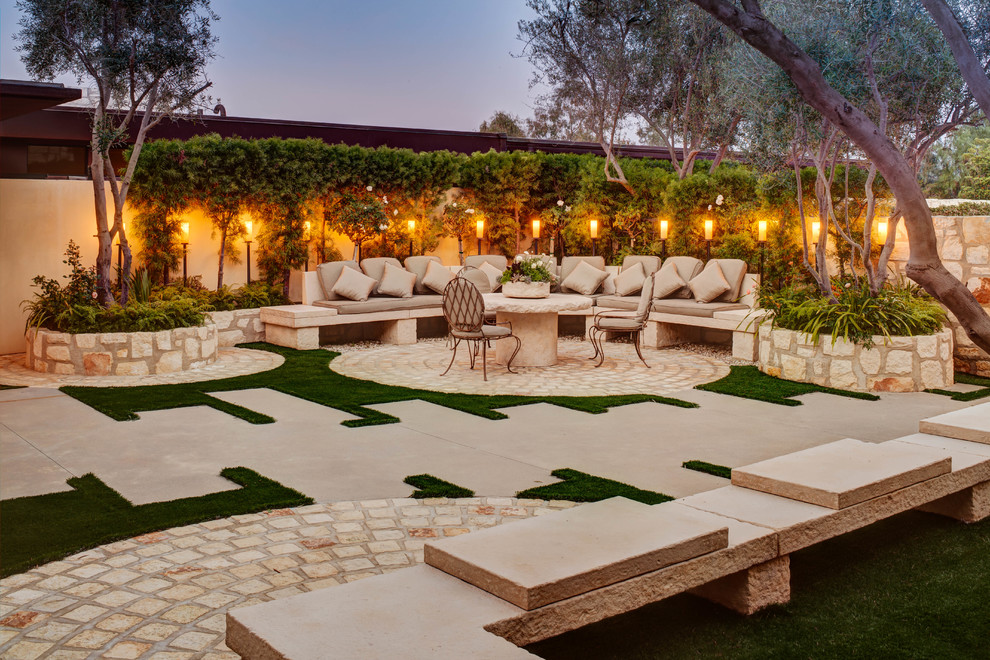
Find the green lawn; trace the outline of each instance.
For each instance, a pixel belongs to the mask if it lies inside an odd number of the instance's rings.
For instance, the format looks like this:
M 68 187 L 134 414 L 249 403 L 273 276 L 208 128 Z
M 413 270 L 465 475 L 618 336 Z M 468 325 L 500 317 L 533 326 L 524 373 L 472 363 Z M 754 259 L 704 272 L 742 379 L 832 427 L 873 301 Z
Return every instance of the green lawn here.
M 956 372 L 954 379 L 956 383 L 961 383 L 979 386 L 981 389 L 974 390 L 967 392 L 955 392 L 942 389 L 933 389 L 925 390 L 928 392 L 948 396 L 957 401 L 973 401 L 990 396 L 990 378 L 981 377 L 961 372 Z
M 409 496 L 417 499 L 434 498 L 468 498 L 474 496 L 474 491 L 470 490 L 428 474 L 407 476 L 403 482 L 418 489 Z
M 793 659 L 966 659 L 990 657 L 990 520 L 968 526 L 945 518 L 912 511 L 791 555 L 792 601 L 747 618 L 688 594 L 679 596 L 526 648 L 546 659 L 583 658 L 637 660 L 668 658 Z
M 872 394 L 838 389 L 780 379 L 764 374 L 755 366 L 730 366 L 730 373 L 721 379 L 710 383 L 697 385 L 695 389 L 752 399 L 788 406 L 799 406 L 801 402 L 793 399 L 792 397 L 813 392 L 818 392 L 873 401 L 880 399 Z
M 631 395 L 588 397 L 549 396 L 545 397 L 503 395 L 493 396 L 445 393 L 387 385 L 348 377 L 335 372 L 327 366 L 339 353 L 317 350 L 302 351 L 260 343 L 240 345 L 245 348 L 277 352 L 285 357 L 285 362 L 278 368 L 255 374 L 195 383 L 106 388 L 65 386 L 62 391 L 116 420 L 136 420 L 138 412 L 201 405 L 209 406 L 256 424 L 274 422 L 271 417 L 211 397 L 208 393 L 259 388 L 268 388 L 346 412 L 360 419 L 343 421 L 343 425 L 354 427 L 398 422 L 398 418 L 366 407 L 371 405 L 417 399 L 491 419 L 502 419 L 508 417 L 496 409 L 541 402 L 590 413 L 605 413 L 610 407 L 643 402 L 653 402 L 688 408 L 698 407 L 693 403 L 656 395 Z
M 518 492 L 515 496 L 522 498 L 552 500 L 564 500 L 578 502 L 594 502 L 613 497 L 620 496 L 647 504 L 657 504 L 675 499 L 665 494 L 640 489 L 624 483 L 588 474 L 568 468 L 561 468 L 551 472 L 552 476 L 562 480 L 560 482 L 532 488 Z
M 35 496 L 0 501 L 0 556 L 2 560 L 0 575 L 7 576 L 96 546 L 150 532 L 219 518 L 271 509 L 312 504 L 312 499 L 246 468 L 236 467 L 222 470 L 220 475 L 242 487 L 195 497 L 135 506 L 92 474 L 66 481 L 74 490 Z
M 698 460 L 690 460 L 682 463 L 682 467 L 692 470 L 709 474 L 727 479 L 731 479 L 731 468 L 724 466 Z

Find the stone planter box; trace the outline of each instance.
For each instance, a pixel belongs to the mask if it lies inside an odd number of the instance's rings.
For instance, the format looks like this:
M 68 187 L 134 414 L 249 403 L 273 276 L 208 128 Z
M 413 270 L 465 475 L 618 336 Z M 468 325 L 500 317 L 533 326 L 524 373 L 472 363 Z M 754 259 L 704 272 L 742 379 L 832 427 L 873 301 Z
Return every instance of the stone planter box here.
M 821 335 L 816 345 L 808 334 L 764 325 L 759 331 L 759 356 L 757 364 L 764 373 L 789 380 L 849 390 L 876 392 L 901 392 L 920 391 L 930 388 L 943 388 L 954 383 L 952 331 L 947 328 L 935 335 L 908 337 L 892 337 L 885 343 L 884 337 L 874 336 L 874 348 L 867 349 L 860 345 L 840 339 L 833 345 L 831 335 Z
M 26 366 L 38 372 L 71 375 L 101 376 L 106 375 L 142 375 L 172 373 L 196 368 L 213 363 L 217 360 L 219 346 L 217 325 L 209 322 L 206 326 L 180 328 L 170 331 L 122 333 L 94 333 L 72 334 L 32 328 L 26 333 Z
M 257 342 L 266 342 L 265 325 L 260 318 L 261 308 L 211 312 L 206 315 L 217 325 L 219 346 L 224 347 L 230 347 L 240 343 Z
M 549 282 L 508 282 L 502 285 L 502 292 L 505 297 L 514 298 L 527 298 L 532 299 L 549 297 L 551 285 Z

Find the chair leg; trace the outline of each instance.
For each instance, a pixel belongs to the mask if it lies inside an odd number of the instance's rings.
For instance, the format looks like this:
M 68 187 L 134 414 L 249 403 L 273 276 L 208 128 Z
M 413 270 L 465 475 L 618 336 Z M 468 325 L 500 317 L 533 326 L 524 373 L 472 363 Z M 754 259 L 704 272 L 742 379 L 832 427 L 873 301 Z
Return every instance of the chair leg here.
M 458 345 L 460 341 L 459 339 L 454 339 L 453 347 L 452 352 L 452 357 L 450 362 L 447 368 L 441 375 L 442 376 L 446 375 L 449 371 L 453 364 L 456 357 L 456 353 Z
M 637 354 L 639 358 L 647 368 L 651 368 L 649 364 L 646 362 L 644 357 L 641 351 L 640 342 L 641 334 L 641 330 L 634 333 L 634 346 Z
M 599 330 L 596 334 L 598 354 L 598 362 L 594 365 L 596 368 L 602 366 L 605 358 L 604 349 L 604 345 L 607 335 L 606 331 Z
M 507 370 L 510 373 L 517 374 L 518 372 L 512 370 L 511 365 L 516 356 L 521 348 L 521 340 L 517 337 L 513 336 L 510 338 L 515 339 L 516 343 L 516 347 L 506 364 Z
M 592 344 L 594 349 L 594 355 L 588 358 L 590 360 L 594 360 L 598 357 L 600 350 L 598 344 L 596 340 L 597 334 L 597 328 L 593 327 L 588 331 L 588 336 L 589 340 Z
M 482 351 L 483 373 L 483 380 L 487 382 L 487 341 L 483 341 L 481 347 Z
M 477 341 L 473 341 L 472 346 L 471 344 L 469 349 L 470 363 L 470 367 L 472 370 L 475 368 L 477 355 L 478 355 L 478 345 Z

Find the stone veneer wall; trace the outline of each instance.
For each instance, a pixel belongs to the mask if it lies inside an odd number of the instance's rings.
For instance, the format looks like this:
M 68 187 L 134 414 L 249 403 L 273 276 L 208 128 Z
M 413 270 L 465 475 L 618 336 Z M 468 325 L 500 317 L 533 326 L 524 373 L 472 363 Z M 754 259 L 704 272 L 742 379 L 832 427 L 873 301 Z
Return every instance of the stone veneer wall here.
M 230 347 L 240 343 L 255 342 L 265 342 L 265 326 L 260 319 L 260 309 L 243 309 L 241 310 L 210 312 L 209 315 L 217 327 L 219 335 L 219 346 L 224 347 Z
M 990 314 L 990 216 L 937 216 L 933 217 L 937 237 L 939 254 L 947 270 L 966 284 L 986 311 Z M 955 318 L 949 314 L 949 326 L 954 330 L 955 340 L 954 360 L 956 370 L 990 378 L 990 357 L 971 342 Z M 889 264 L 897 274 L 903 275 L 909 252 L 907 236 L 902 222 L 898 229 L 896 247 Z
M 800 332 L 762 325 L 759 331 L 759 369 L 769 375 L 790 380 L 849 390 L 881 392 L 886 391 L 900 392 L 919 391 L 929 388 L 943 388 L 954 383 L 952 354 L 953 332 L 947 328 L 935 335 L 908 337 L 892 337 L 885 345 L 883 337 L 874 336 L 874 348 L 869 349 L 839 338 L 833 346 L 831 335 L 820 335 L 817 345 L 811 342 L 811 336 Z
M 200 367 L 216 361 L 219 347 L 217 324 L 210 323 L 204 326 L 180 328 L 156 332 L 110 333 L 88 333 L 72 334 L 32 328 L 27 333 L 26 366 L 39 372 L 72 375 L 141 375 L 171 373 Z

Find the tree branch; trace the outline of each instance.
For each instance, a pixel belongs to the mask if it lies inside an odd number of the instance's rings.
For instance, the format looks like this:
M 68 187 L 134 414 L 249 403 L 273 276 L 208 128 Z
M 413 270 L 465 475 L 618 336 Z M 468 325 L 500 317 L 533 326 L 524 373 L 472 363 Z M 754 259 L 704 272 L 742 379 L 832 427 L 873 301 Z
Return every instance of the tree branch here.
M 945 37 L 963 76 L 974 98 L 986 116 L 990 119 L 990 80 L 961 27 L 957 17 L 943 0 L 921 0 L 923 4 Z

